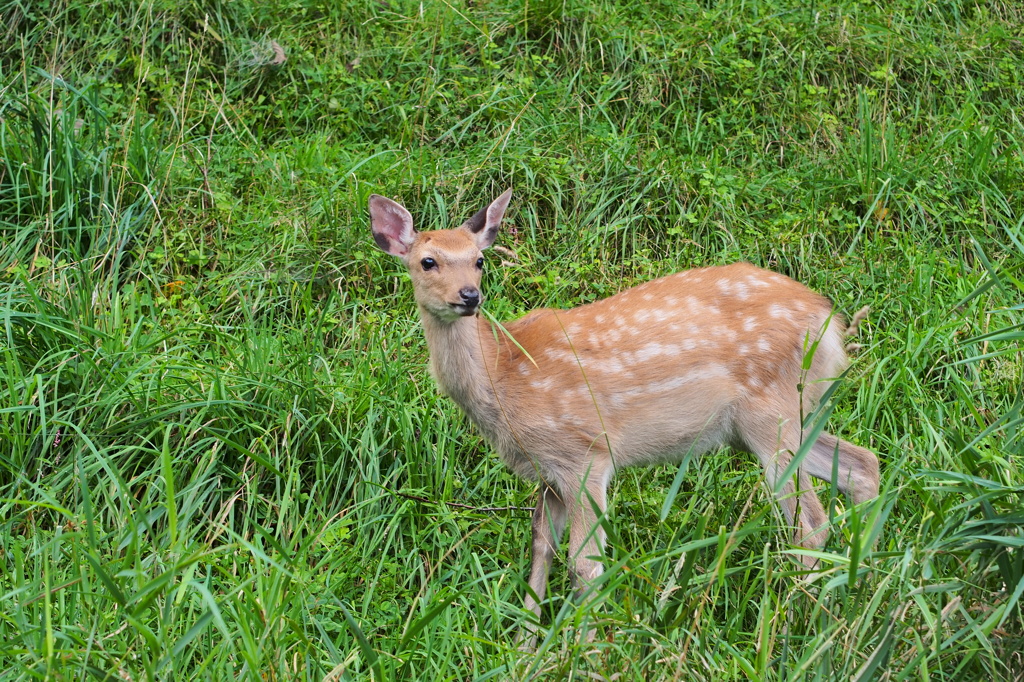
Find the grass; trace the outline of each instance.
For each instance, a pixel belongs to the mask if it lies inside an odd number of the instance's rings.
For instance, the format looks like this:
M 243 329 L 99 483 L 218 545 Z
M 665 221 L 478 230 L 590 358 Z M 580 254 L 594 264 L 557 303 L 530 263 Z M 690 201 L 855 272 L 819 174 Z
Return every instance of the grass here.
M 0 678 L 7 679 L 885 679 L 1024 680 L 1022 462 L 1024 247 L 1024 15 L 1014 2 L 843 2 L 822 8 L 794 2 L 382 2 L 0 1 L 0 225 Z M 572 306 L 680 268 L 743 259 L 789 274 L 830 297 L 846 315 L 872 305 L 861 350 L 831 415 L 834 428 L 882 456 L 883 496 L 860 514 L 832 502 L 836 528 L 822 561 L 828 572 L 817 592 L 801 587 L 783 526 L 753 460 L 724 450 L 687 467 L 621 471 L 611 496 L 607 569 L 590 608 L 573 603 L 563 561 L 555 565 L 537 655 L 515 650 L 526 576 L 531 486 L 513 478 L 431 381 L 407 280 L 369 238 L 365 199 L 374 192 L 397 198 L 425 225 L 445 226 L 466 217 L 509 185 L 516 189 L 502 242 L 517 258 L 487 257 L 488 310 L 502 320 L 541 306 Z M 584 646 L 571 636 L 586 621 L 598 623 L 598 641 Z M 875 544 L 855 542 L 876 519 L 884 524 Z

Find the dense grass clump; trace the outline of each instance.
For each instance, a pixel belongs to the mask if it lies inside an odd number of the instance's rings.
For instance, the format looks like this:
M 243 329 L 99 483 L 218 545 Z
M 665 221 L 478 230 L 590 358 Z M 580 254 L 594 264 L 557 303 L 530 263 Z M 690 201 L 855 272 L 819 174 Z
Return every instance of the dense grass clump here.
M 1024 10 L 1015 2 L 688 2 L 406 2 L 0 1 L 0 479 L 0 679 L 857 679 L 1024 680 L 1024 416 Z M 395 197 L 427 227 L 459 222 L 510 185 L 516 190 L 500 242 L 515 254 L 488 258 L 489 312 L 506 319 L 538 306 L 574 306 L 677 269 L 742 259 L 789 274 L 828 296 L 845 315 L 871 304 L 858 357 L 832 407 L 832 428 L 881 454 L 883 495 L 866 509 L 850 510 L 824 486 L 835 525 L 816 590 L 801 584 L 790 544 L 755 463 L 727 451 L 683 467 L 622 471 L 611 494 L 607 570 L 591 605 L 574 604 L 563 566 L 556 564 L 536 655 L 517 652 L 533 489 L 508 474 L 425 372 L 425 350 L 401 266 L 373 247 L 364 210 L 370 192 Z M 588 646 L 573 636 L 582 622 L 598 622 L 600 637 Z

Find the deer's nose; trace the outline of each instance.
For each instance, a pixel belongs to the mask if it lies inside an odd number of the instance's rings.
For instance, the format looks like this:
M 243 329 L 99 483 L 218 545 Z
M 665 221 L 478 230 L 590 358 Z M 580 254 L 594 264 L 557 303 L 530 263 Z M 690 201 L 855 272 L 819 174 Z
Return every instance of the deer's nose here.
M 474 287 L 464 287 L 458 291 L 463 304 L 467 306 L 474 307 L 480 303 L 480 295 L 479 290 Z

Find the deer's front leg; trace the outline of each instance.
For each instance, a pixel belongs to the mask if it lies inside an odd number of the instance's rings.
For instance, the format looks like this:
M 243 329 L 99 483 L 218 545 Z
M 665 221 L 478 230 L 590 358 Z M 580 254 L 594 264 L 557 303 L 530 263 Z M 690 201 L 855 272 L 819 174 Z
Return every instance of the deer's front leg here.
M 525 608 L 533 612 L 534 616 L 539 620 L 541 609 L 540 604 L 544 598 L 549 571 L 567 520 L 567 508 L 557 492 L 542 481 L 532 521 L 532 558 L 529 588 L 525 601 Z M 524 628 L 524 637 L 520 648 L 530 651 L 536 647 L 536 624 L 530 620 Z
M 606 490 L 611 469 L 607 471 L 591 471 L 577 497 L 573 501 L 570 516 L 569 547 L 569 559 L 577 593 L 581 604 L 586 604 L 587 592 L 603 572 L 603 556 L 606 534 L 598 519 L 604 514 L 606 507 Z M 589 628 L 586 633 L 586 641 L 592 641 L 595 633 L 594 628 Z

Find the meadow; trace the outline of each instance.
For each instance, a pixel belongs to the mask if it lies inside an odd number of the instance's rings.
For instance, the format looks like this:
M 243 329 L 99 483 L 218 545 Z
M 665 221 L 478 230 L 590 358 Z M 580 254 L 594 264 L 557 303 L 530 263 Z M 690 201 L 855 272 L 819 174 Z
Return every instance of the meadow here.
M 1024 6 L 1012 0 L 842 0 L 830 5 L 792 0 L 535 0 L 238 0 L 0 0 L 0 680 L 52 680 L 1024 680 L 1024 114 Z M 403 202 L 423 227 L 455 226 L 510 186 L 514 191 L 497 252 L 488 252 L 484 284 L 489 315 L 508 320 L 539 306 L 571 307 L 679 269 L 744 260 L 789 275 L 829 297 L 845 316 L 871 306 L 850 371 L 824 412 L 831 430 L 880 454 L 883 492 L 876 502 L 852 510 L 827 482 L 820 487 L 834 523 L 816 588 L 804 584 L 789 533 L 754 458 L 725 449 L 681 466 L 620 471 L 610 493 L 606 573 L 586 607 L 573 601 L 563 553 L 553 569 L 537 653 L 516 649 L 528 568 L 532 485 L 514 478 L 429 376 L 410 286 L 401 263 L 374 248 L 366 207 L 371 192 Z M 592 644 L 575 637 L 581 622 L 598 624 Z

